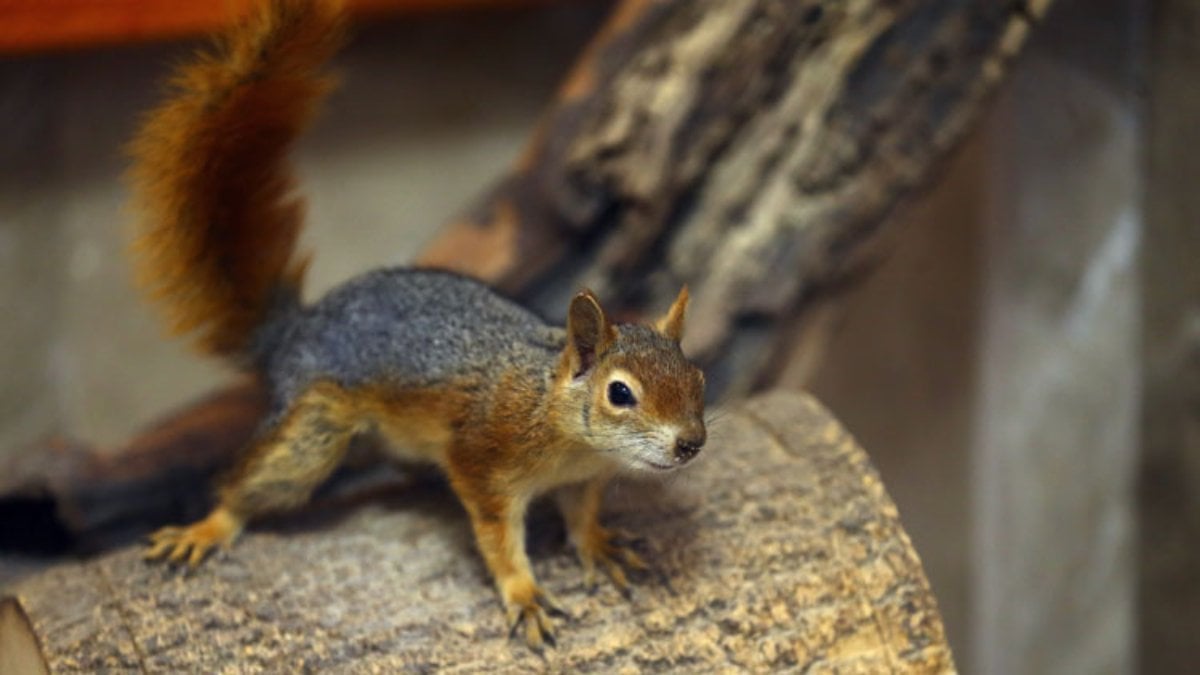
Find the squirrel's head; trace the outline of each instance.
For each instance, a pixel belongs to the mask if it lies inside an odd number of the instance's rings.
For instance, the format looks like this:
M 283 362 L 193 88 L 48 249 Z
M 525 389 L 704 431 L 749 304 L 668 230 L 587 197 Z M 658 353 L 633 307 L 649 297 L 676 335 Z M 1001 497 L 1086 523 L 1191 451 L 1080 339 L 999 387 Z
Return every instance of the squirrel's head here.
M 609 453 L 623 465 L 640 471 L 663 472 L 681 467 L 695 457 L 705 442 L 703 372 L 686 359 L 680 347 L 689 292 L 684 287 L 667 313 L 652 326 L 611 323 L 593 293 L 585 290 L 574 297 L 568 313 L 567 338 L 560 369 L 571 407 L 572 423 L 590 445 L 602 452 Z

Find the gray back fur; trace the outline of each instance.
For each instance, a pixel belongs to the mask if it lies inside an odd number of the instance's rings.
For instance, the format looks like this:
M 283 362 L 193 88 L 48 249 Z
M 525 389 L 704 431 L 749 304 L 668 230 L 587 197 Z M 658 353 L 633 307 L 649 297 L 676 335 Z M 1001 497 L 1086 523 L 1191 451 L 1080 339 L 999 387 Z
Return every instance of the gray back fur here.
M 499 374 L 517 369 L 529 372 L 537 381 L 548 375 L 565 343 L 565 332 L 477 281 L 447 272 L 393 267 L 366 273 L 340 286 L 313 305 L 281 313 L 259 332 L 253 348 L 272 388 L 275 413 L 285 410 L 291 400 L 315 380 L 330 379 L 345 387 L 390 383 L 405 387 L 420 387 L 477 375 L 480 382 L 493 382 Z

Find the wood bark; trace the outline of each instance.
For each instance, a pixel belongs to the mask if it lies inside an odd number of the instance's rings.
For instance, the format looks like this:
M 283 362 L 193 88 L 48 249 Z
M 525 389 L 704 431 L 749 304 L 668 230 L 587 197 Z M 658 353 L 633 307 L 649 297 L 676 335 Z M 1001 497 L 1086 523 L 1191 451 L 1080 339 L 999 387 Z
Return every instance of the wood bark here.
M 779 329 L 798 318 L 812 302 L 851 274 L 891 209 L 927 176 L 960 137 L 1050 2 L 997 3 L 992 0 L 801 2 L 774 0 L 689 0 L 685 2 L 631 0 L 622 4 L 570 77 L 521 161 L 492 193 L 430 246 L 420 261 L 473 274 L 514 293 L 551 316 L 560 316 L 573 289 L 586 285 L 630 316 L 665 307 L 683 282 L 692 286 L 687 348 L 706 365 L 712 390 L 739 395 L 771 381 L 774 357 L 785 341 Z
M 498 601 L 473 546 L 468 521 L 447 489 L 423 484 L 386 488 L 352 510 L 324 505 L 249 533 L 234 548 L 187 575 L 141 561 L 138 550 L 125 549 L 89 561 L 63 563 L 15 585 L 55 673 L 139 670 L 156 672 L 281 671 L 396 672 L 404 671 L 523 672 L 534 669 L 570 672 L 950 672 L 954 668 L 935 601 L 896 511 L 865 454 L 821 406 L 805 394 L 772 393 L 732 408 L 716 427 L 706 457 L 677 481 L 652 486 L 621 483 L 610 489 L 605 510 L 608 521 L 646 539 L 638 548 L 653 568 L 626 600 L 607 582 L 589 594 L 556 518 L 536 510 L 529 545 L 536 574 L 572 615 L 560 624 L 559 647 L 539 658 L 517 640 L 509 640 Z

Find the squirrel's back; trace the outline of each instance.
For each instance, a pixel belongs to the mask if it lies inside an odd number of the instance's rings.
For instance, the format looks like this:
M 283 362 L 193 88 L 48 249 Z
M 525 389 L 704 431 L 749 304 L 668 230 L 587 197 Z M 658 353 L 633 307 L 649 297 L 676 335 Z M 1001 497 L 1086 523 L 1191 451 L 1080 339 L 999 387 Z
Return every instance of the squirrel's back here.
M 320 301 L 290 316 L 280 330 L 262 336 L 271 343 L 256 345 L 255 351 L 266 355 L 266 373 L 278 396 L 287 399 L 315 380 L 331 380 L 348 389 L 372 384 L 411 389 L 465 378 L 494 383 L 504 373 L 525 373 L 539 380 L 547 376 L 565 342 L 564 330 L 548 325 L 540 317 L 477 281 L 444 271 L 397 268 L 368 272 L 327 293 Z

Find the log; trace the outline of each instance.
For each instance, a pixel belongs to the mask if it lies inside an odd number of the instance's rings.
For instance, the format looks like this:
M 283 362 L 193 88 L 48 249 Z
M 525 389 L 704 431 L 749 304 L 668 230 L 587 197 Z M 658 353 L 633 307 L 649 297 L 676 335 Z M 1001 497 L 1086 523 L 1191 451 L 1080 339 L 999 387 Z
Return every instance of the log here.
M 578 566 L 564 547 L 561 524 L 544 509 L 534 512 L 529 547 L 538 579 L 564 602 L 572 617 L 561 622 L 559 647 L 540 657 L 508 637 L 498 600 L 474 550 L 467 520 L 449 493 L 442 487 L 398 487 L 355 507 L 309 512 L 251 530 L 236 547 L 190 574 L 144 563 L 137 549 L 121 549 L 90 560 L 62 563 L 16 584 L 13 590 L 28 613 L 53 673 L 135 669 L 159 672 L 282 671 L 396 672 L 400 671 L 513 672 L 539 668 L 561 671 L 650 672 L 679 671 L 951 672 L 954 668 L 938 611 L 916 554 L 866 454 L 819 404 L 804 394 L 775 392 L 730 408 L 715 426 L 705 460 L 667 484 L 618 483 L 607 496 L 608 521 L 645 538 L 640 550 L 654 569 L 626 600 L 608 583 L 588 594 Z
M 843 3 L 766 0 L 625 0 L 573 71 L 516 168 L 479 204 L 432 243 L 418 262 L 473 274 L 512 293 L 549 316 L 561 316 L 574 289 L 587 286 L 631 317 L 668 306 L 681 284 L 690 284 L 693 298 L 685 347 L 705 365 L 710 390 L 736 396 L 771 383 L 782 351 L 792 343 L 788 327 L 859 270 L 890 211 L 933 172 L 975 118 L 981 103 L 998 83 L 1050 2 L 882 0 Z

